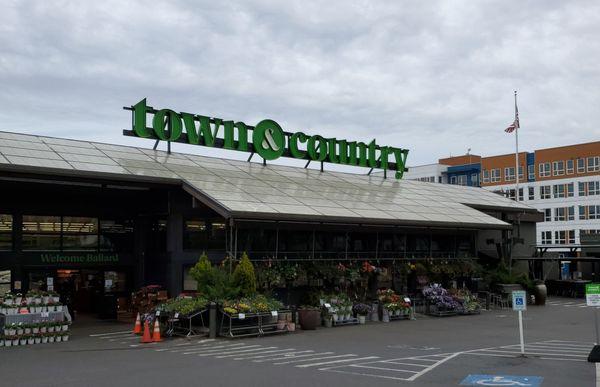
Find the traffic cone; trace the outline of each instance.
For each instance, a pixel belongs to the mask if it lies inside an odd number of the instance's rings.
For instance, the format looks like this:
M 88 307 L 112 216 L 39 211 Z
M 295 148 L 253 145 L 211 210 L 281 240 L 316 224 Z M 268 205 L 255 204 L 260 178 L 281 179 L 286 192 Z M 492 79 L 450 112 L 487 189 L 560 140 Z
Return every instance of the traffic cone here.
M 162 341 L 160 331 L 160 325 L 158 319 L 155 320 L 153 335 L 152 340 L 154 342 L 160 342 Z
M 140 314 L 138 312 L 136 319 L 134 328 L 133 333 L 138 335 L 142 333 L 141 322 L 140 318 Z
M 149 323 L 146 321 L 145 320 L 144 327 L 144 332 L 142 338 L 141 343 L 151 343 L 152 341 L 152 339 L 150 333 Z

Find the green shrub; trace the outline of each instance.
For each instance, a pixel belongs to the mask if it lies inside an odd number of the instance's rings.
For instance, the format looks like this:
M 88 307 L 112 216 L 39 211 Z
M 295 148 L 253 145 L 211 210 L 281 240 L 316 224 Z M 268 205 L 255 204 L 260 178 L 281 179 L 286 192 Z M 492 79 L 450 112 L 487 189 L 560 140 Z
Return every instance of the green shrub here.
M 190 268 L 190 275 L 197 283 L 197 289 L 200 294 L 206 295 L 209 287 L 215 285 L 214 281 L 213 268 L 205 252 L 203 252 L 199 260 L 194 267 Z
M 256 277 L 254 267 L 250 260 L 244 251 L 240 263 L 236 267 L 233 273 L 233 282 L 239 289 L 242 296 L 245 297 L 253 296 L 256 292 Z

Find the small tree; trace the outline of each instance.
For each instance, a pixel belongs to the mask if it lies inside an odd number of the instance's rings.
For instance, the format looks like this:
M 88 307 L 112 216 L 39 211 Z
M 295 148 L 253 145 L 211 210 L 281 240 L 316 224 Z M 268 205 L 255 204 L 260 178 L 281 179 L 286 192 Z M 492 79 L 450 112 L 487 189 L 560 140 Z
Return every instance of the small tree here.
M 234 284 L 238 287 L 242 296 L 253 296 L 256 292 L 256 279 L 254 267 L 246 253 L 244 252 L 241 259 L 240 263 L 236 267 L 233 273 L 233 280 Z
M 205 252 L 203 252 L 198 262 L 190 270 L 190 275 L 193 279 L 197 281 L 197 288 L 198 292 L 205 296 L 208 295 L 209 289 L 215 286 L 215 281 L 213 273 L 213 268 Z

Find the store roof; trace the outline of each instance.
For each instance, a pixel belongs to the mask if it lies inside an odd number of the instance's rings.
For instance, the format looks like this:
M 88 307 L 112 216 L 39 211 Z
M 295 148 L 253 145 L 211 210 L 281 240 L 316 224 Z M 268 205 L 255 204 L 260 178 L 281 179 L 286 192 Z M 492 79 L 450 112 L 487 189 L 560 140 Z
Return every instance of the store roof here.
M 264 219 L 327 221 L 363 223 L 460 227 L 503 228 L 509 225 L 494 217 L 486 214 L 478 209 L 509 211 L 538 212 L 533 208 L 479 188 L 438 184 L 337 172 L 321 172 L 317 170 L 223 159 L 125 146 L 12 133 L 0 131 L 0 170 L 41 174 L 53 174 L 169 182 L 182 184 L 184 189 L 226 217 Z

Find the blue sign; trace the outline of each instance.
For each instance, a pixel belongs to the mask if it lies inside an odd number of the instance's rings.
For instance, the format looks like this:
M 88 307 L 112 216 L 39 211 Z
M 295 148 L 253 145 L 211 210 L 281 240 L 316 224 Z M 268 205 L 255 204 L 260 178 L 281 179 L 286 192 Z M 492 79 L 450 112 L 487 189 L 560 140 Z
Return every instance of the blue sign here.
M 543 378 L 538 376 L 523 376 L 501 375 L 479 375 L 469 375 L 459 384 L 465 386 L 504 386 L 527 387 L 538 387 L 541 385 Z
M 513 310 L 518 311 L 522 311 L 526 310 L 526 292 L 524 291 L 513 291 L 512 294 L 512 302 Z

